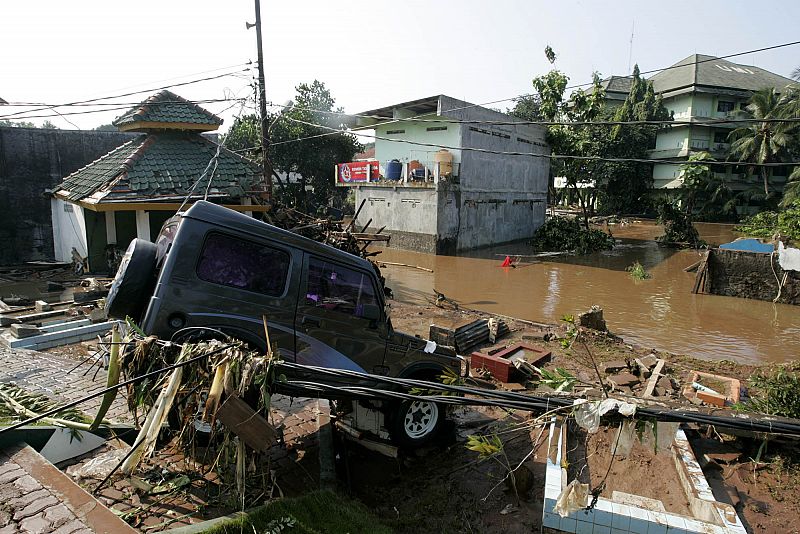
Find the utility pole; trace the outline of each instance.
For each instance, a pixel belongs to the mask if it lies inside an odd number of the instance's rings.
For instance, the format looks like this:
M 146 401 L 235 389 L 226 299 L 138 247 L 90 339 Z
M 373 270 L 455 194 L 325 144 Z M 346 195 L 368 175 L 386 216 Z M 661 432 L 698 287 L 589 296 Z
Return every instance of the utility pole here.
M 260 0 L 255 0 L 255 24 L 257 39 L 258 77 L 259 89 L 259 104 L 261 119 L 261 140 L 262 156 L 263 160 L 262 165 L 262 175 L 267 188 L 268 201 L 272 203 L 273 198 L 272 175 L 272 169 L 268 157 L 268 153 L 270 144 L 265 89 L 265 77 L 262 44 L 261 20 L 260 5 Z

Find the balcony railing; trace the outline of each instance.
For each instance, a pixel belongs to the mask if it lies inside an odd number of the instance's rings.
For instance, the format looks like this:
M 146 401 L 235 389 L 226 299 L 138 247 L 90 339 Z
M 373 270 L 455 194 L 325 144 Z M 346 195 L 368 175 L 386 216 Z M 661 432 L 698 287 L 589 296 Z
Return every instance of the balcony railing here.
M 431 187 L 442 181 L 457 182 L 460 170 L 460 164 L 453 162 L 419 161 L 404 162 L 400 163 L 400 172 L 398 177 L 389 177 L 387 169 L 389 162 L 380 162 L 375 160 L 336 164 L 335 169 L 335 185 L 344 186 L 379 184 L 405 185 L 415 187 Z

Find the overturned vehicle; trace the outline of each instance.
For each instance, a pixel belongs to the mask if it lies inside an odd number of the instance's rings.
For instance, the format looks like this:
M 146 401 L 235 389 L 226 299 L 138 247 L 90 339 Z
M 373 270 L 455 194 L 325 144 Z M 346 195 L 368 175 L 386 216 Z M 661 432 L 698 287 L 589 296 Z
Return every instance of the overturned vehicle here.
M 385 304 L 383 286 L 373 264 L 367 260 L 208 202 L 201 201 L 166 222 L 154 244 L 141 239 L 133 240 L 126 251 L 109 292 L 106 307 L 109 318 L 134 318 L 146 334 L 178 342 L 217 338 L 222 335 L 238 339 L 259 350 L 266 350 L 262 317 L 269 319 L 271 341 L 278 346 L 280 357 L 285 361 L 394 377 L 435 381 L 443 373 L 463 374 L 463 361 L 455 351 L 394 330 Z M 445 410 L 439 404 L 405 400 L 370 404 L 382 419 L 381 426 L 397 444 L 413 447 L 433 440 L 444 424 Z

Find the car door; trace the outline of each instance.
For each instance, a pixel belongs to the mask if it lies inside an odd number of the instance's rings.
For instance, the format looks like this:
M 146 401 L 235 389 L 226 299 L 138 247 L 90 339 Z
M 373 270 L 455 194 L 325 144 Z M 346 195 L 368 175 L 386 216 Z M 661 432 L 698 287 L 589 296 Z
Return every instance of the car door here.
M 193 236 L 199 247 L 198 257 L 189 253 L 179 259 L 170 281 L 170 293 L 165 296 L 161 314 L 169 317 L 183 316 L 186 326 L 200 328 L 205 326 L 217 329 L 259 347 L 265 344 L 263 317 L 267 318 L 272 342 L 284 358 L 291 359 L 294 353 L 294 304 L 296 297 L 296 286 L 300 273 L 301 253 L 266 239 L 214 230 L 204 235 Z
M 388 334 L 388 324 L 375 285 L 374 275 L 356 268 L 347 267 L 305 252 L 295 324 L 296 363 L 371 373 L 383 373 Z M 368 319 L 369 309 L 375 310 L 380 309 L 379 318 Z

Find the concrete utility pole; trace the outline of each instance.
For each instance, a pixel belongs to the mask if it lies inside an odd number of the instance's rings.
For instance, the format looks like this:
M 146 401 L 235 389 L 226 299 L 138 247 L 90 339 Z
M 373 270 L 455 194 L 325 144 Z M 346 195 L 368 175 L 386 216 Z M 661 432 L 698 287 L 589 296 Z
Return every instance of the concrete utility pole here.
M 273 195 L 272 178 L 272 169 L 268 159 L 268 152 L 270 143 L 265 90 L 265 78 L 262 45 L 261 19 L 260 6 L 260 0 L 255 0 L 255 24 L 257 39 L 257 52 L 259 79 L 259 103 L 261 119 L 261 138 L 262 156 L 263 160 L 262 165 L 262 175 L 267 188 L 268 200 L 271 204 Z

